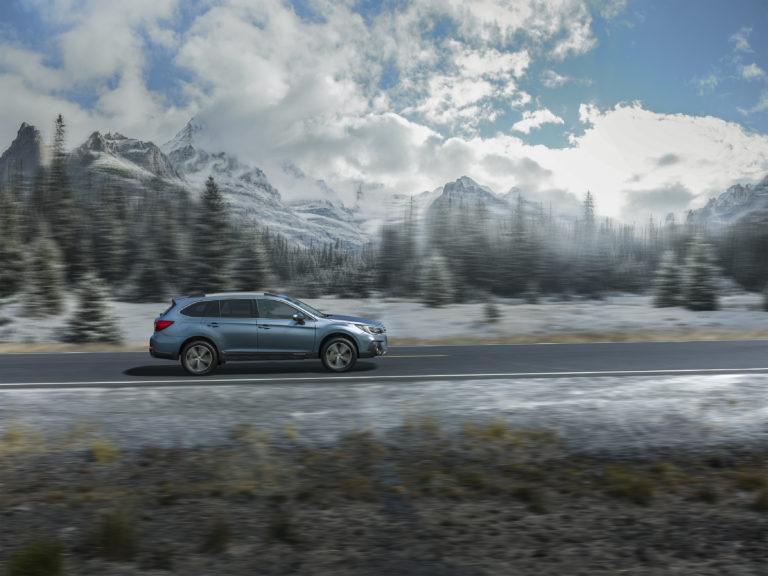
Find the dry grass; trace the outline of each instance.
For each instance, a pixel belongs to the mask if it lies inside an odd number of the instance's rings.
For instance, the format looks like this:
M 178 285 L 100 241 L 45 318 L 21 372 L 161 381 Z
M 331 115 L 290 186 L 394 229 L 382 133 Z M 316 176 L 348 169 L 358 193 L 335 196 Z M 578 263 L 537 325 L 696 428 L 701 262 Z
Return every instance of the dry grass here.
M 53 542 L 64 550 L 70 574 L 95 559 L 132 564 L 150 570 L 179 570 L 196 562 L 189 557 L 202 554 L 216 563 L 236 560 L 245 540 L 265 555 L 275 549 L 285 556 L 310 553 L 317 539 L 337 537 L 339 547 L 379 546 L 383 540 L 363 537 L 371 525 L 387 526 L 407 547 L 431 532 L 442 535 L 436 545 L 457 536 L 450 523 L 466 523 L 472 549 L 482 550 L 486 532 L 478 522 L 492 510 L 502 511 L 510 523 L 487 533 L 514 531 L 519 514 L 533 516 L 526 529 L 566 522 L 605 521 L 613 511 L 623 518 L 647 513 L 655 520 L 668 514 L 677 521 L 681 512 L 696 506 L 695 521 L 699 527 L 704 516 L 738 518 L 739 523 L 755 522 L 768 508 L 766 481 L 768 454 L 747 451 L 736 455 L 724 448 L 727 457 L 668 455 L 661 459 L 615 459 L 571 454 L 562 440 L 549 430 L 516 429 L 501 420 L 467 422 L 457 434 L 443 429 L 433 416 L 413 416 L 397 431 L 383 439 L 366 430 L 349 434 L 334 444 L 320 447 L 304 444 L 290 426 L 273 435 L 246 424 L 232 426 L 226 445 L 191 449 L 151 447 L 129 451 L 87 427 L 73 432 L 65 441 L 50 441 L 18 426 L 7 427 L 0 441 L 0 507 L 9 511 L 34 501 L 36 509 L 61 510 L 60 514 L 14 513 L 3 517 L 15 534 L 62 534 L 62 528 L 81 525 L 88 528 L 70 542 Z M 410 527 L 436 517 L 427 532 L 414 532 Z M 339 517 L 333 531 L 323 527 L 329 517 Z M 4 543 L 0 534 L 0 552 L 20 545 Z M 291 567 L 280 565 L 272 573 L 290 573 Z M 649 539 L 656 533 L 655 524 L 649 523 Z M 557 533 L 541 528 L 550 539 Z

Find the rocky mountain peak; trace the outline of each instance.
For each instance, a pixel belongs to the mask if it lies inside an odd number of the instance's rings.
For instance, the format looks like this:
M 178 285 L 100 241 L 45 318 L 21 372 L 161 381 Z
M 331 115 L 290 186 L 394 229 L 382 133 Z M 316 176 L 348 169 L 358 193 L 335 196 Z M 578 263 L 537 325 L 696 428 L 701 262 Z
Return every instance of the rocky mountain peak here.
M 724 192 L 715 198 L 711 198 L 705 206 L 692 214 L 695 221 L 708 222 L 716 224 L 726 224 L 738 221 L 746 217 L 754 218 L 756 214 L 762 219 L 768 212 L 768 175 L 763 180 L 756 184 L 736 184 L 730 187 Z
M 0 156 L 0 182 L 5 182 L 20 175 L 30 180 L 36 175 L 40 166 L 47 166 L 50 162 L 52 154 L 50 149 L 44 142 L 40 133 L 33 125 L 23 122 L 20 127 L 15 138 L 8 149 Z
M 73 154 L 74 159 L 79 160 L 81 165 L 110 165 L 114 170 L 116 166 L 120 166 L 122 170 L 130 172 L 133 166 L 152 175 L 170 178 L 179 178 L 168 158 L 155 144 L 127 137 L 119 133 L 111 133 L 103 134 L 97 130 L 91 134 L 86 141 Z

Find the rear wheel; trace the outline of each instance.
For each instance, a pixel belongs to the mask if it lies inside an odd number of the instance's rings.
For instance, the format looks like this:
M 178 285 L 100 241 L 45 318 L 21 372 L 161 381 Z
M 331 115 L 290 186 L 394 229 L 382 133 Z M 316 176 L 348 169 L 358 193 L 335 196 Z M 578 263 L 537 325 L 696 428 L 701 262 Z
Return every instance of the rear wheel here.
M 355 365 L 357 358 L 357 350 L 353 343 L 347 339 L 342 337 L 330 338 L 322 347 L 321 352 L 321 359 L 326 369 L 335 372 L 344 372 L 349 370 Z
M 191 342 L 184 347 L 181 354 L 181 363 L 184 369 L 191 375 L 200 376 L 209 374 L 217 367 L 217 353 L 215 347 L 208 342 L 201 340 Z

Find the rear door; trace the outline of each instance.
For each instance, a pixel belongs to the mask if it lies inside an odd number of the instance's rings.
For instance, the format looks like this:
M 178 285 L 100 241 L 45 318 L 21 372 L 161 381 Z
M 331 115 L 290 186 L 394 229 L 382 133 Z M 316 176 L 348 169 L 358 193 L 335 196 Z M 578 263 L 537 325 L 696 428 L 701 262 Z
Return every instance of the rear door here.
M 233 298 L 231 299 L 221 299 L 220 304 L 220 314 L 218 319 L 209 319 L 212 328 L 216 330 L 220 344 L 224 353 L 228 355 L 239 354 L 251 354 L 258 351 L 258 323 L 255 314 L 254 300 L 246 298 Z
M 311 354 L 315 348 L 315 340 L 316 322 L 307 316 L 302 322 L 293 319 L 294 314 L 301 311 L 280 300 L 257 299 L 259 335 L 259 351 L 263 353 L 286 354 Z

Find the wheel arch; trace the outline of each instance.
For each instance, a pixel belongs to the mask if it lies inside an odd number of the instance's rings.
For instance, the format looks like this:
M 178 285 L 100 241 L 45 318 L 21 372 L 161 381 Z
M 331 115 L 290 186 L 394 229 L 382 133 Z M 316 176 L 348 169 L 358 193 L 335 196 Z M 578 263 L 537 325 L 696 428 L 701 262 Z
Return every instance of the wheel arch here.
M 357 356 L 359 356 L 359 347 L 356 339 L 352 336 L 344 332 L 332 332 L 324 337 L 319 344 L 318 349 L 318 356 L 322 353 L 323 348 L 327 342 L 334 338 L 339 337 L 343 338 L 350 342 L 353 346 L 355 350 Z
M 220 350 L 213 339 L 205 336 L 193 336 L 184 340 L 180 346 L 177 354 L 177 358 L 180 357 L 182 352 L 186 346 L 192 342 L 199 341 L 203 341 L 208 343 L 213 347 L 216 352 L 217 360 L 218 365 L 225 363 Z

